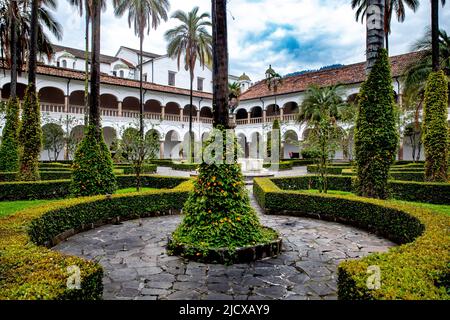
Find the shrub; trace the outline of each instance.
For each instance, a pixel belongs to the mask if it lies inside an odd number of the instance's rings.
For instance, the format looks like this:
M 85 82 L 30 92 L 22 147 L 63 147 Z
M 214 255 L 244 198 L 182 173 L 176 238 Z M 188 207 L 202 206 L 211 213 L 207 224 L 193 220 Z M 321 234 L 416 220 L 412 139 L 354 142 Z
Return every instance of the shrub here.
M 327 166 L 327 167 L 322 169 L 328 174 L 337 175 L 342 173 L 343 167 L 337 166 L 339 167 L 331 166 Z M 319 173 L 319 167 L 316 165 L 308 165 L 307 168 L 307 172 L 310 173 Z
M 301 152 L 302 158 L 306 160 L 313 160 L 319 157 L 319 153 L 316 149 L 310 148 L 304 148 Z
M 19 104 L 18 100 L 9 99 L 6 105 L 6 122 L 2 134 L 2 141 L 0 147 L 0 172 L 14 172 L 18 171 L 19 167 L 19 141 L 18 137 L 20 124 L 19 113 Z
M 384 236 L 402 246 L 393 248 L 387 253 L 373 254 L 361 259 L 342 262 L 338 268 L 338 293 L 339 299 L 387 299 L 391 300 L 440 299 L 450 299 L 447 291 L 449 272 L 448 266 L 450 241 L 448 230 L 450 222 L 450 217 L 427 210 L 406 205 L 394 204 L 379 200 L 350 196 L 336 196 L 321 194 L 310 194 L 299 191 L 282 191 L 269 179 L 255 178 L 254 193 L 259 203 L 267 213 L 305 216 L 347 223 Z M 367 273 L 368 267 L 374 265 L 380 267 L 382 274 L 382 287 L 377 290 L 368 290 L 366 283 L 370 274 Z
M 357 185 L 358 194 L 364 196 L 378 198 L 386 198 L 388 194 L 387 189 L 388 176 L 390 167 L 394 162 L 399 139 L 399 136 L 396 124 L 395 105 L 390 67 L 387 52 L 382 49 L 376 62 L 368 77 L 367 81 L 363 83 L 359 96 L 359 109 L 355 133 L 355 148 L 358 180 Z
M 436 182 L 446 182 L 448 177 L 447 173 L 448 167 L 448 147 L 449 143 L 448 132 L 448 114 L 447 110 L 448 106 L 448 82 L 447 77 L 443 71 L 431 73 L 428 79 L 425 92 L 423 131 L 423 142 L 425 150 L 426 161 L 425 168 L 425 174 L 427 181 Z
M 238 248 L 264 243 L 277 239 L 277 235 L 264 229 L 260 224 L 256 213 L 250 203 L 239 164 L 229 164 L 214 165 L 201 164 L 199 176 L 194 185 L 194 191 L 190 195 L 184 207 L 185 218 L 182 223 L 173 234 L 173 240 L 169 249 L 174 250 L 181 245 L 188 247 L 195 248 L 196 253 L 204 254 L 210 249 L 227 248 L 231 250 Z
M 142 165 L 140 174 L 151 174 L 156 173 L 157 169 L 157 166 L 152 164 L 144 164 L 146 165 Z M 135 168 L 132 166 L 126 166 L 122 167 L 116 166 L 116 168 L 124 169 L 123 170 L 124 175 L 135 174 Z
M 75 158 L 73 166 L 72 182 L 71 187 L 71 193 L 76 196 L 86 196 L 102 194 L 112 194 L 116 189 L 116 179 L 113 170 L 113 164 L 110 153 L 103 139 L 102 133 L 98 141 L 96 136 L 95 127 L 89 126 L 84 137 L 75 154 Z
M 171 159 L 154 159 L 149 162 L 158 166 L 167 167 L 171 167 L 171 166 L 173 162 Z
M 27 210 L 0 220 L 0 288 L 0 299 L 9 299 L 16 300 L 23 299 L 82 300 L 101 299 L 103 287 L 102 283 L 103 273 L 102 267 L 97 263 L 78 258 L 65 255 L 36 245 L 51 245 L 65 238 L 78 232 L 120 219 L 124 220 L 170 213 L 174 210 L 178 211 L 182 206 L 192 187 L 190 182 L 185 182 L 174 190 L 156 191 L 150 191 L 141 194 L 119 195 L 108 198 L 101 196 L 86 198 L 66 200 Z M 72 290 L 67 288 L 67 266 L 77 265 L 81 272 L 81 290 Z
M 278 170 L 289 170 L 293 169 L 293 162 L 287 161 L 281 161 L 283 162 L 275 163 L 265 163 L 263 166 L 263 167 L 268 169 L 274 166 L 278 167 Z
M 20 128 L 19 137 L 21 149 L 20 154 L 20 160 L 19 179 L 25 181 L 34 181 L 40 179 L 38 168 L 39 160 L 41 152 L 42 140 L 41 118 L 40 111 L 40 106 L 37 94 L 35 91 L 30 91 L 30 87 L 28 87 L 25 93 L 23 105 L 21 126 Z
M 45 199 L 55 199 L 69 197 L 71 180 L 59 180 L 57 181 L 20 182 L 0 183 L 0 201 L 30 200 Z M 143 175 L 142 180 L 143 186 L 159 189 L 171 189 L 188 180 L 186 178 L 151 176 Z M 124 175 L 122 176 L 117 176 L 117 180 L 118 188 L 123 189 L 135 187 L 135 175 Z
M 199 165 L 200 164 L 190 163 L 173 163 L 172 162 L 171 167 L 173 170 L 186 171 L 194 171 L 198 169 Z
M 70 179 L 71 177 L 71 171 L 64 171 L 60 172 L 56 171 L 40 171 L 40 174 L 41 180 L 57 180 Z M 0 182 L 4 182 L 19 181 L 18 176 L 19 178 L 19 173 L 17 172 L 13 172 L 11 173 L 0 173 Z

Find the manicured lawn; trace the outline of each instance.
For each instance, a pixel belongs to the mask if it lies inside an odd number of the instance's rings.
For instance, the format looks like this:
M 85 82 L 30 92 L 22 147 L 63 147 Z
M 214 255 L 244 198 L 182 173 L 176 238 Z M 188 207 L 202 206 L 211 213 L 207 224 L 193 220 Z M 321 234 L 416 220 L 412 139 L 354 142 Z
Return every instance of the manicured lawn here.
M 406 204 L 411 205 L 417 207 L 421 207 L 433 210 L 446 215 L 450 216 L 450 205 L 440 205 L 423 203 L 415 202 L 410 202 L 398 200 L 387 200 L 390 202 L 402 204 Z M 353 193 L 349 192 L 330 190 L 329 189 L 328 194 L 333 195 L 339 195 L 354 196 L 356 197 Z M 302 190 L 306 192 L 318 194 L 320 192 L 317 190 L 312 189 L 310 190 Z
M 25 209 L 39 206 L 48 203 L 56 201 L 61 201 L 59 200 L 29 200 L 27 201 L 8 201 L 0 202 L 0 218 L 17 212 Z M 116 194 L 124 194 L 136 192 L 136 188 L 129 188 L 125 189 L 117 190 Z M 141 188 L 141 192 L 152 190 L 155 190 L 152 188 Z

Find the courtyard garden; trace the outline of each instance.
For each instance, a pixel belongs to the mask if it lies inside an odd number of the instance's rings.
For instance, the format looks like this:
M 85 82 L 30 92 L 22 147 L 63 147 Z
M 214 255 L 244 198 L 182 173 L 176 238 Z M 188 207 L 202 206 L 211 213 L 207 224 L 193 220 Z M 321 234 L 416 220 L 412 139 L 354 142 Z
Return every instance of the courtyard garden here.
M 228 83 L 227 0 L 212 0 L 212 14 L 198 14 L 198 7 L 187 13 L 178 11 L 173 15 L 182 25 L 166 33 L 170 55 L 178 58 L 191 73 L 191 102 L 194 69 L 198 59 L 201 66 L 212 64 L 214 113 L 213 132 L 201 146 L 201 159 L 196 164 L 193 137 L 188 140 L 187 160 L 157 159 L 160 136 L 145 133 L 142 76 L 144 29 L 167 19 L 168 1 L 113 1 L 115 14 L 121 16 L 126 13 L 140 40 L 140 100 L 139 125 L 124 132 L 114 149 L 105 142 L 100 111 L 100 31 L 101 1 L 91 2 L 87 27 L 92 33 L 91 70 L 86 73 L 86 123 L 84 135 L 74 148 L 72 161 L 40 161 L 43 136 L 36 82 L 38 27 L 31 26 L 28 66 L 29 83 L 22 103 L 13 96 L 3 105 L 5 120 L 0 148 L 0 300 L 389 300 L 450 300 L 450 209 L 448 96 L 449 88 L 448 60 L 440 59 L 439 32 L 436 28 L 437 2 L 433 1 L 433 37 L 426 57 L 427 76 L 413 91 L 421 106 L 421 140 L 425 153 L 425 161 L 399 161 L 401 116 L 394 94 L 390 60 L 385 44 L 385 27 L 368 25 L 366 78 L 353 105 L 341 99 L 338 86 L 309 85 L 300 104 L 295 121 L 310 131 L 302 146 L 307 150 L 303 159 L 281 159 L 281 123 L 275 120 L 261 159 L 251 159 L 261 164 L 260 172 L 271 174 L 246 181 L 240 158 L 241 152 L 231 111 L 239 95 Z M 40 0 L 18 4 L 9 1 L 3 14 L 12 30 L 11 71 L 17 74 L 17 24 L 23 4 L 37 23 Z M 338 161 L 334 159 L 339 144 L 349 136 L 353 135 L 352 160 Z M 269 90 L 276 92 L 283 84 L 283 79 L 270 66 L 266 80 Z M 367 20 L 376 13 L 381 22 L 384 10 L 367 10 Z M 83 11 L 83 2 L 71 1 Z M 380 2 L 368 1 L 367 5 L 380 6 Z M 62 141 L 68 149 L 68 138 L 63 136 Z M 192 111 L 189 134 L 192 135 Z

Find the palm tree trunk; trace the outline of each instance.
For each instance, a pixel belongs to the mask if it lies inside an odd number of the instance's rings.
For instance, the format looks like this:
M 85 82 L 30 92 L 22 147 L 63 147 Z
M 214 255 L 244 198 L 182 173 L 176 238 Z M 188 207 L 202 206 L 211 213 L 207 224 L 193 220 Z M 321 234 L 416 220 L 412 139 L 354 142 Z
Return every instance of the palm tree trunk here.
M 193 155 L 194 151 L 193 134 L 193 106 L 193 83 L 194 79 L 193 68 L 191 64 L 190 69 L 191 67 L 190 78 L 190 103 L 189 124 L 189 145 L 190 143 L 189 150 L 189 162 L 192 163 L 194 158 Z
M 432 61 L 433 71 L 439 71 L 440 67 L 439 54 L 439 0 L 431 0 L 431 16 L 432 38 Z
M 366 50 L 367 60 L 366 73 L 369 74 L 378 57 L 378 51 L 384 47 L 385 28 L 384 27 L 384 12 L 385 0 L 368 0 L 368 7 L 366 21 L 367 34 L 366 43 Z
M 87 126 L 89 122 L 89 35 L 90 17 L 88 5 L 87 0 L 86 2 L 86 9 L 85 32 L 85 86 L 84 99 L 85 113 L 84 122 L 85 126 Z
M 140 136 L 142 140 L 144 137 L 144 124 L 143 115 L 144 111 L 143 96 L 143 37 L 144 39 L 143 31 L 141 31 L 139 36 L 140 40 L 140 80 L 139 78 L 140 86 L 140 112 L 139 116 L 140 122 Z
M 30 36 L 29 64 L 28 76 L 29 88 L 30 93 L 36 92 L 36 77 L 37 55 L 37 41 L 38 19 L 38 12 L 39 0 L 32 0 L 31 7 L 31 16 L 30 29 L 31 27 Z M 35 96 L 31 93 L 31 97 Z
M 18 67 L 17 62 L 17 48 L 18 44 L 17 35 L 17 26 L 14 9 L 13 2 L 11 2 L 10 7 L 10 21 L 11 21 L 10 25 L 11 31 L 10 29 L 11 34 L 10 45 L 11 69 L 10 95 L 10 99 L 16 99 L 17 93 L 17 71 Z
M 100 35 L 101 13 L 101 0 L 96 0 L 93 5 L 92 20 L 92 42 L 91 65 L 91 81 L 90 85 L 91 87 L 89 117 L 89 123 L 95 127 L 96 133 L 97 138 L 99 139 L 101 134 L 100 113 Z
M 229 119 L 228 114 L 228 53 L 227 30 L 227 0 L 212 0 L 212 14 L 213 36 L 213 85 L 214 89 L 213 98 L 214 122 L 214 126 L 222 125 L 226 128 L 229 128 L 228 121 Z
M 385 38 L 385 47 L 388 54 L 389 56 L 389 37 L 390 27 L 391 21 L 392 9 L 390 6 L 390 0 L 385 0 L 384 20 Z

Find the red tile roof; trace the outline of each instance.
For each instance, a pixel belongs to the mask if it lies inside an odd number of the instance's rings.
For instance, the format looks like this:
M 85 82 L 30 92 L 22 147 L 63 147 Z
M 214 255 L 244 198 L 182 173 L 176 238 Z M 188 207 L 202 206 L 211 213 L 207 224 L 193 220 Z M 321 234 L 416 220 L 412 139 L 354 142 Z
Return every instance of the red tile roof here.
M 305 91 L 310 85 L 327 86 L 341 84 L 347 85 L 361 83 L 365 80 L 365 62 L 354 64 L 325 70 L 305 73 L 300 75 L 283 78 L 283 85 L 278 88 L 277 95 L 301 92 Z M 420 56 L 420 51 L 391 57 L 392 73 L 393 77 L 398 77 L 402 75 L 409 64 Z M 265 97 L 274 96 L 274 93 L 268 89 L 264 79 L 251 87 L 240 97 L 240 101 L 255 99 Z
M 84 72 L 70 69 L 63 68 L 52 66 L 42 65 L 38 65 L 37 70 L 38 74 L 72 79 L 77 80 L 84 80 L 85 76 Z M 134 88 L 139 88 L 139 81 L 111 76 L 106 74 L 101 74 L 101 84 L 106 84 L 129 87 Z M 143 88 L 148 90 L 189 96 L 190 92 L 189 90 L 167 86 L 151 83 L 144 82 Z M 207 99 L 212 99 L 212 94 L 204 92 L 194 91 L 194 97 L 202 98 Z

